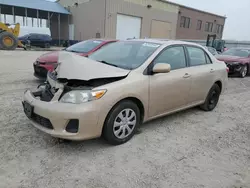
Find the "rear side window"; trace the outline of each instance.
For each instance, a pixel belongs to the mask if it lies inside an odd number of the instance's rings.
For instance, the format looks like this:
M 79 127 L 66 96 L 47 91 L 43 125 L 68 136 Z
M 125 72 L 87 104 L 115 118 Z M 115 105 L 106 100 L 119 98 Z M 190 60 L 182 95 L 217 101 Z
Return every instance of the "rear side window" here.
M 201 48 L 195 47 L 187 46 L 187 49 L 190 60 L 190 66 L 196 66 L 203 65 L 207 64 L 207 59 L 205 55 L 205 53 Z
M 186 61 L 184 49 L 182 46 L 175 46 L 166 49 L 154 60 L 154 64 L 161 63 L 166 63 L 171 65 L 171 70 L 174 70 L 184 68 L 186 67 Z

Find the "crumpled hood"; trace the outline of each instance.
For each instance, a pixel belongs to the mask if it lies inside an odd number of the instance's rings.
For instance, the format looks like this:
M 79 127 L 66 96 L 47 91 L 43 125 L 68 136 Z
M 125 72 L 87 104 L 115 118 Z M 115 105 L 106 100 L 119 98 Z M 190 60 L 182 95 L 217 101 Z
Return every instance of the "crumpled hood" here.
M 248 59 L 246 58 L 237 56 L 223 55 L 217 55 L 216 58 L 221 61 L 228 62 L 228 63 L 231 62 L 244 62 Z
M 69 52 L 65 52 L 61 51 L 63 52 L 59 52 L 59 64 L 57 68 L 56 69 L 57 75 L 57 79 L 78 80 L 82 80 L 86 81 L 94 79 L 107 78 L 121 77 L 126 76 L 129 74 L 130 70 L 127 70 L 115 67 L 98 62 Z

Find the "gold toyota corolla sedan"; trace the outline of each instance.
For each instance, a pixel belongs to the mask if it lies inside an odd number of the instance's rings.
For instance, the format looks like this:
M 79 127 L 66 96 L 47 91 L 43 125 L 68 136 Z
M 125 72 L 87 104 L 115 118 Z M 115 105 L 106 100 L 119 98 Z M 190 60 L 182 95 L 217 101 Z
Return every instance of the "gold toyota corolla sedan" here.
M 146 40 L 136 40 L 122 41 L 111 44 L 90 55 L 89 58 L 82 57 L 69 52 L 60 52 L 58 65 L 54 72 L 48 72 L 47 81 L 35 91 L 26 90 L 24 94 L 23 105 L 25 114 L 36 128 L 55 137 L 71 140 L 84 140 L 102 136 L 111 144 L 118 145 L 126 142 L 132 138 L 139 125 L 147 121 L 157 118 L 182 110 L 196 106 L 200 106 L 204 111 L 210 111 L 215 108 L 219 100 L 220 94 L 224 91 L 227 81 L 227 69 L 225 63 L 215 59 L 213 55 L 200 45 L 179 41 Z

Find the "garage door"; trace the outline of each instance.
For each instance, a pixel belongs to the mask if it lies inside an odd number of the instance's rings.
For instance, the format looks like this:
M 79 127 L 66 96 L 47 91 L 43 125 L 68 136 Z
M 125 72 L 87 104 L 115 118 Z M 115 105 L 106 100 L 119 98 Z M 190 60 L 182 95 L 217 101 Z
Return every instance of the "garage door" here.
M 118 14 L 117 17 L 116 37 L 116 38 L 120 40 L 125 40 L 129 38 L 140 38 L 141 28 L 141 18 L 139 17 L 130 16 Z
M 152 19 L 151 30 L 151 38 L 153 38 L 170 39 L 171 37 L 171 23 L 161 21 L 153 20 Z

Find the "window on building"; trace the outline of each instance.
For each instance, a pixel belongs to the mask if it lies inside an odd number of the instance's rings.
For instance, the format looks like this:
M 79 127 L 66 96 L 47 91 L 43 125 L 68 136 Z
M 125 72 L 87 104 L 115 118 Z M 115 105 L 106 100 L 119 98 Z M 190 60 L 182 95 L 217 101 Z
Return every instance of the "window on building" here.
M 210 32 L 214 31 L 213 30 L 213 23 L 211 22 L 206 22 L 205 27 L 205 31 Z
M 218 34 L 222 34 L 223 29 L 223 25 L 217 24 L 216 29 L 215 33 L 216 32 Z
M 190 18 L 189 17 L 181 16 L 181 18 L 180 27 L 187 28 L 191 27 L 190 26 Z
M 202 21 L 200 20 L 198 20 L 197 23 L 197 28 L 195 29 L 200 30 L 201 30 L 202 25 Z

